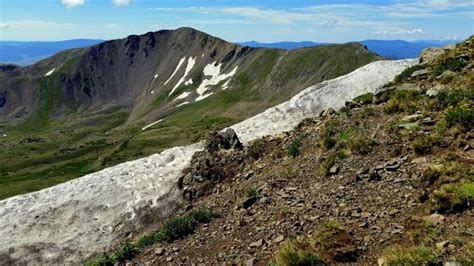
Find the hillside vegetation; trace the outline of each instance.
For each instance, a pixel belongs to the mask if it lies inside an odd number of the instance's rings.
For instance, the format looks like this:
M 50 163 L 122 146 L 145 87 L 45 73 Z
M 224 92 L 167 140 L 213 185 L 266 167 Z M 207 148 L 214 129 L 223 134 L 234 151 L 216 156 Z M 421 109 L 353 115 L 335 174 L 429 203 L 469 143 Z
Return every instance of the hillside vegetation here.
M 285 265 L 319 265 L 339 263 L 354 263 L 366 265 L 441 265 L 450 261 L 471 266 L 474 262 L 474 218 L 472 206 L 474 199 L 474 145 L 473 141 L 474 111 L 474 36 L 454 47 L 425 51 L 421 57 L 421 64 L 407 69 L 379 93 L 359 96 L 338 111 L 327 110 L 318 117 L 305 119 L 293 131 L 257 140 L 247 147 L 241 148 L 233 137 L 227 142 L 222 142 L 226 135 L 211 135 L 207 143 L 206 150 L 195 154 L 189 169 L 185 169 L 178 185 L 189 202 L 187 209 L 207 209 L 220 215 L 193 228 L 193 233 L 162 241 L 152 241 L 150 245 L 126 244 L 138 247 L 131 256 L 113 262 L 149 263 L 159 265 L 166 263 L 233 263 Z M 183 209 L 175 219 L 191 215 Z M 178 222 L 173 225 L 179 229 L 183 223 Z
M 0 199 L 38 190 L 120 163 L 160 152 L 167 148 L 193 143 L 203 139 L 206 133 L 225 128 L 286 100 L 310 85 L 348 73 L 379 58 L 357 43 L 309 48 L 288 51 L 273 49 L 256 49 L 232 44 L 193 29 L 183 28 L 173 31 L 162 31 L 105 42 L 91 47 L 66 51 L 31 66 L 22 68 L 9 65 L 0 67 L 0 104 Z M 234 76 L 209 87 L 210 97 L 198 101 L 197 89 L 208 76 L 203 75 L 204 68 L 220 65 L 221 74 L 227 74 L 236 69 Z M 187 61 L 192 58 L 196 61 L 186 77 L 185 72 Z M 181 77 L 194 82 L 177 84 Z M 148 125 L 161 120 L 161 122 L 142 130 Z M 186 62 L 178 68 L 180 59 Z M 188 93 L 186 97 L 178 99 L 184 93 Z

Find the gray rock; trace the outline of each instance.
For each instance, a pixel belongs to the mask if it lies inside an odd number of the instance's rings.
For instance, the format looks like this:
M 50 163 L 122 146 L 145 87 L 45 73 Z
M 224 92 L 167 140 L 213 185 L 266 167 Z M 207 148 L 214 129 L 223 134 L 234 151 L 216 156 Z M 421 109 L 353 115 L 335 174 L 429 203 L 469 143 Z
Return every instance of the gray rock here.
M 282 235 L 277 236 L 273 241 L 276 243 L 279 243 L 283 241 L 284 240 L 284 236 Z
M 441 85 L 436 85 L 438 86 L 435 86 L 431 88 L 426 91 L 426 95 L 430 97 L 434 97 L 441 91 L 445 89 L 445 86 Z
M 413 123 L 409 123 L 401 124 L 400 123 L 399 128 L 402 128 L 408 130 L 415 128 L 419 125 L 418 124 L 417 122 L 411 122 Z
M 260 239 L 256 241 L 249 244 L 251 245 L 248 246 L 253 247 L 257 248 L 262 246 L 264 242 L 264 240 L 262 239 Z
M 402 118 L 402 121 L 405 122 L 413 122 L 418 120 L 422 117 L 421 116 L 420 114 L 412 114 L 414 115 L 409 115 Z
M 430 72 L 426 69 L 419 69 L 421 70 L 414 71 L 411 75 L 412 78 L 423 76 L 425 76 Z
M 163 255 L 165 253 L 165 249 L 161 247 L 157 247 L 155 250 L 155 254 L 159 256 Z

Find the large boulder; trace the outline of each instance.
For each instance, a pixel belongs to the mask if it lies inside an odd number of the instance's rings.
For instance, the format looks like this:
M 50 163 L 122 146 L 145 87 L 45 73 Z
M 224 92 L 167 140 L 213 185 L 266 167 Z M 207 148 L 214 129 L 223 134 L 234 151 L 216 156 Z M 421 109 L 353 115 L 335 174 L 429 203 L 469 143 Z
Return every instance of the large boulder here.
M 441 48 L 427 48 L 423 50 L 420 55 L 419 62 L 421 64 L 427 63 L 428 64 L 432 63 L 440 56 L 445 53 L 445 50 Z

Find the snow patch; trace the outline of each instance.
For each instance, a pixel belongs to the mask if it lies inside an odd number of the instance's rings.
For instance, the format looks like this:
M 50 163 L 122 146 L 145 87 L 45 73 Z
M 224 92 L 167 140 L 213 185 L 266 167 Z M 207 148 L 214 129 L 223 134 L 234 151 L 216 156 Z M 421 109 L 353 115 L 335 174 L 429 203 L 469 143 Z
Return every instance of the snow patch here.
M 40 191 L 17 196 L 0 201 L 0 257 L 9 257 L 16 260 L 16 264 L 77 264 L 93 254 L 109 249 L 123 241 L 123 236 L 130 232 L 138 231 L 149 225 L 141 223 L 143 215 L 153 215 L 158 218 L 164 218 L 173 212 L 182 201 L 181 193 L 175 185 L 181 171 L 190 161 L 195 152 L 203 149 L 202 142 L 188 146 L 172 148 L 151 156 L 117 165 Z M 315 116 L 325 109 L 342 107 L 346 101 L 364 93 L 377 91 L 380 86 L 390 81 L 406 67 L 416 64 L 416 60 L 401 60 L 397 61 L 378 61 L 367 65 L 344 76 L 312 86 L 300 92 L 288 101 L 233 126 L 242 141 L 247 142 L 265 136 L 290 130 L 306 117 Z M 199 97 L 209 97 L 210 93 Z M 160 120 L 144 128 L 154 125 Z
M 185 71 L 184 75 L 181 78 L 178 82 L 173 88 L 169 94 L 169 96 L 173 94 L 173 93 L 181 84 L 185 79 L 194 66 L 196 62 L 195 58 L 189 57 Z
M 179 104 L 175 107 L 180 107 L 185 105 L 190 103 L 187 101 L 184 102 Z
M 154 90 L 150 90 L 152 91 L 149 93 L 154 94 Z
M 174 101 L 175 101 L 186 98 L 187 97 L 192 93 L 190 92 L 183 92 L 183 93 L 179 95 L 179 96 L 174 99 Z
M 191 78 L 187 81 L 186 80 L 184 84 L 186 85 L 184 86 L 192 85 L 194 83 L 192 78 Z
M 51 76 L 49 75 L 53 74 L 56 69 L 57 68 L 54 68 L 52 69 L 45 74 L 44 76 L 46 77 L 47 76 Z
M 175 186 L 181 170 L 188 164 L 193 154 L 203 148 L 203 143 L 186 146 L 168 149 L 159 154 L 124 163 L 36 192 L 13 197 L 0 201 L 0 254 L 2 258 L 10 258 L 18 264 L 48 265 L 52 264 L 71 265 L 79 264 L 92 255 L 112 248 L 120 242 L 127 233 L 142 230 L 147 226 L 139 221 L 148 214 L 157 219 L 163 219 L 174 212 L 183 201 L 180 190 Z
M 210 93 L 205 95 L 201 95 L 196 98 L 195 101 L 196 102 L 200 101 L 205 99 L 213 94 L 213 92 Z
M 162 119 L 159 120 L 148 125 L 142 128 L 142 132 L 143 131 L 157 124 L 162 121 L 164 120 Z
M 154 77 L 155 80 L 158 76 L 158 74 L 155 74 Z
M 245 142 L 260 138 L 266 135 L 271 135 L 291 130 L 304 118 L 317 116 L 323 110 L 330 108 L 336 109 L 344 106 L 345 102 L 349 101 L 358 96 L 370 92 L 376 92 L 383 85 L 392 80 L 397 74 L 401 73 L 404 69 L 417 63 L 417 59 L 408 59 L 406 60 L 390 61 L 386 60 L 373 62 L 350 73 L 331 80 L 325 81 L 310 87 L 302 91 L 293 97 L 288 101 L 271 108 L 255 116 L 233 126 L 232 127 L 240 138 Z
M 164 84 L 165 85 L 172 79 L 179 69 L 184 62 L 185 61 L 185 57 L 184 57 L 180 59 L 176 68 L 172 74 Z
M 200 85 L 196 90 L 199 95 L 199 97 L 195 100 L 197 101 L 201 100 L 209 96 L 210 95 L 204 96 L 206 97 L 203 96 L 206 91 L 210 89 L 210 87 L 216 85 L 220 82 L 229 78 L 230 78 L 236 74 L 238 67 L 239 66 L 235 66 L 235 68 L 230 72 L 226 74 L 220 74 L 222 64 L 216 65 L 215 62 L 205 66 L 203 72 L 205 76 L 210 76 L 210 78 L 206 79 L 204 79 Z

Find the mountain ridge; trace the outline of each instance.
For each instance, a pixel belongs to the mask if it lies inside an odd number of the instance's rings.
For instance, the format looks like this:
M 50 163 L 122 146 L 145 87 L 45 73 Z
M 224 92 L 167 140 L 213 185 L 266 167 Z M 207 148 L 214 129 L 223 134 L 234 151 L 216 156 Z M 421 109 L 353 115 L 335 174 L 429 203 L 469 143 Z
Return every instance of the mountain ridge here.
M 0 176 L 5 177 L 0 194 L 4 197 L 49 186 L 115 164 L 153 154 L 174 146 L 186 145 L 200 140 L 209 132 L 234 124 L 288 99 L 303 89 L 324 80 L 337 77 L 380 58 L 356 43 L 306 48 L 290 51 L 276 49 L 254 48 L 239 46 L 190 28 L 182 28 L 174 31 L 168 30 L 130 36 L 124 39 L 112 40 L 90 47 L 65 51 L 27 67 L 4 66 L 0 76 L 1 89 L 0 94 L 0 133 L 2 137 L 4 152 L 0 157 Z M 32 156 L 23 156 L 31 149 L 42 151 Z M 44 176 L 42 180 L 36 180 L 34 176 Z

